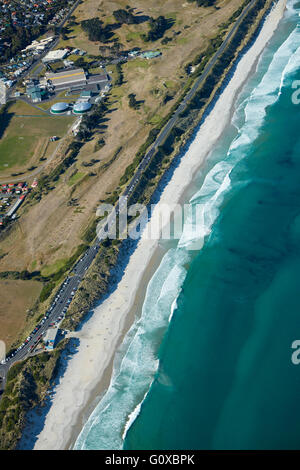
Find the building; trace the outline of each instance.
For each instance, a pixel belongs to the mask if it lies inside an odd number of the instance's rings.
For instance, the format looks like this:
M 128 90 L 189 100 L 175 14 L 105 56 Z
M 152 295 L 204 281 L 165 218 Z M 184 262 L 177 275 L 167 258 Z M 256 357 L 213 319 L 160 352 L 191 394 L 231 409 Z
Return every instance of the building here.
M 46 55 L 42 60 L 43 63 L 49 63 L 59 61 L 65 59 L 69 52 L 69 50 L 67 49 L 59 49 L 57 50 L 49 51 Z
M 25 199 L 25 195 L 21 195 L 14 204 L 6 214 L 6 217 L 11 217 L 17 210 L 24 200 Z
M 83 90 L 80 94 L 80 99 L 83 101 L 89 101 L 89 100 L 92 96 L 92 92 L 89 90 Z
M 76 114 L 83 114 L 87 112 L 91 109 L 92 106 L 91 103 L 90 103 L 86 101 L 77 101 L 74 106 L 73 109 L 73 113 Z
M 58 328 L 49 328 L 46 333 L 44 337 L 44 342 L 47 350 L 52 350 L 54 349 L 56 337 L 58 332 Z
M 66 112 L 69 108 L 69 106 L 67 103 L 63 102 L 57 102 L 59 103 L 54 103 L 51 107 L 50 112 L 53 114 L 62 114 Z
M 32 93 L 31 98 L 32 102 L 34 103 L 41 102 L 42 100 L 42 95 L 40 91 Z
M 85 86 L 87 82 L 86 75 L 83 69 L 80 68 L 76 69 L 69 69 L 62 72 L 54 73 L 46 73 L 46 77 L 48 82 L 57 90 L 62 90 L 67 89 L 71 87 L 78 86 Z
M 26 93 L 28 98 L 30 98 L 32 102 L 36 103 L 37 102 L 41 102 L 42 100 L 42 96 L 43 94 L 39 86 L 35 86 L 35 85 L 27 88 Z

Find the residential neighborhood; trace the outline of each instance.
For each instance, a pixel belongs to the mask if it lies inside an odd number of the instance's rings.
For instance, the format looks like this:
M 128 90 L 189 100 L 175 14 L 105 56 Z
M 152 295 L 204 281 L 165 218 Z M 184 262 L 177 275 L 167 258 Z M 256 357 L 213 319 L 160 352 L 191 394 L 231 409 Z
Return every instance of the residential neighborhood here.
M 11 87 L 19 76 L 31 66 L 35 59 L 47 49 L 53 40 L 53 36 L 48 37 L 40 41 L 35 40 L 46 31 L 45 27 L 51 25 L 55 29 L 63 20 L 76 0 L 70 0 L 66 3 L 61 0 L 25 0 L 19 1 L 11 0 L 3 0 L 0 5 L 0 78 L 5 82 L 7 87 Z
M 24 201 L 30 190 L 27 182 L 20 182 L 18 183 L 10 183 L 0 186 L 0 226 L 4 226 L 3 225 L 6 219 L 16 219 L 16 213 L 18 209 Z M 30 186 L 33 188 L 37 187 L 38 182 L 35 178 Z

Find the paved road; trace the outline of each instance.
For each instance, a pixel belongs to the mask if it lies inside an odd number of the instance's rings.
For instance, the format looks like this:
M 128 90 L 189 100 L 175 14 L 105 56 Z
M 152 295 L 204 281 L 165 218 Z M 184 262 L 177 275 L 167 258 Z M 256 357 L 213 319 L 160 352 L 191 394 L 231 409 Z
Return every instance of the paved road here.
M 205 80 L 228 44 L 251 8 L 257 3 L 257 0 L 251 0 L 249 4 L 245 8 L 240 16 L 226 37 L 219 49 L 208 63 L 200 76 L 186 95 L 181 103 L 159 135 L 156 140 L 145 155 L 136 172 L 132 180 L 124 192 L 124 196 L 130 195 L 139 181 L 142 173 L 149 163 L 154 154 L 158 148 L 166 139 L 172 129 L 176 126 L 179 116 L 185 109 L 188 103 L 195 95 L 199 87 Z
M 78 287 L 84 276 L 87 269 L 91 264 L 97 254 L 100 244 L 98 240 L 89 248 L 75 266 L 71 274 L 61 286 L 57 293 L 54 301 L 46 313 L 44 317 L 37 326 L 35 331 L 30 335 L 30 339 L 12 356 L 7 359 L 5 364 L 0 364 L 0 377 L 4 378 L 4 383 L 9 368 L 15 363 L 26 358 L 30 353 L 31 348 L 35 346 L 40 341 L 41 337 L 47 330 L 52 323 L 59 323 L 61 318 L 65 313 Z M 0 383 L 0 391 L 1 389 L 1 381 Z
M 14 363 L 27 357 L 30 353 L 30 348 L 36 344 L 42 334 L 46 332 L 52 322 L 58 322 L 60 317 L 64 315 L 71 301 L 75 291 L 82 280 L 86 271 L 93 261 L 100 247 L 103 240 L 98 233 L 98 237 L 94 243 L 85 253 L 75 266 L 71 274 L 60 288 L 58 292 L 55 300 L 38 326 L 38 330 L 32 334 L 27 344 L 22 347 L 13 357 L 8 358 L 5 364 L 0 365 L 0 377 L 4 378 L 4 383 L 9 369 Z M 158 147 L 162 144 L 166 137 L 176 124 L 180 113 L 184 110 L 187 104 L 194 96 L 199 86 L 206 78 L 228 43 L 251 7 L 255 4 L 257 0 L 252 0 L 244 10 L 219 49 L 207 65 L 202 74 L 197 80 L 165 127 L 161 132 L 154 143 L 144 157 L 135 174 L 123 193 L 122 196 L 127 196 L 131 194 L 140 180 L 141 175 Z M 116 204 L 116 211 L 117 213 L 123 208 Z M 103 228 L 107 231 L 107 223 Z
M 45 50 L 36 60 L 34 60 L 30 67 L 22 74 L 20 75 L 18 80 L 23 79 L 24 79 L 32 72 L 35 67 L 39 64 L 39 68 L 35 71 L 33 75 L 36 76 L 41 70 L 43 66 L 42 62 L 41 61 L 45 56 L 46 55 L 57 46 L 60 40 L 59 34 L 61 30 L 64 26 L 74 11 L 78 6 L 80 4 L 81 0 L 77 0 L 67 14 L 59 24 L 57 27 L 58 32 L 58 36 L 50 46 L 50 47 Z M 9 89 L 8 96 L 8 98 L 11 97 L 16 88 L 16 84 Z

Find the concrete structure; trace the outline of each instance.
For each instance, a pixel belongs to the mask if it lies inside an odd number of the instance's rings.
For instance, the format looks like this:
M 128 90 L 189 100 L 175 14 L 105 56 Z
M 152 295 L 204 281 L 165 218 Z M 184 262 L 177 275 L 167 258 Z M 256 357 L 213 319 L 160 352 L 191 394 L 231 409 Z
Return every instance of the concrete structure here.
M 44 91 L 42 92 L 39 86 L 29 86 L 26 91 L 27 97 L 31 99 L 34 103 L 43 101 L 42 100 L 42 96 L 44 92 Z
M 50 111 L 53 114 L 62 114 L 66 112 L 69 108 L 69 106 L 67 103 L 63 102 L 59 102 L 52 105 Z
M 58 328 L 49 328 L 46 333 L 44 337 L 44 342 L 47 350 L 52 350 L 54 349 L 56 337 L 58 332 Z
M 68 55 L 69 51 L 68 49 L 60 49 L 56 50 L 50 51 L 49 52 L 42 60 L 43 63 L 49 63 L 54 62 L 65 59 L 66 56 Z
M 46 73 L 46 77 L 47 79 L 55 89 L 63 90 L 72 87 L 80 85 L 85 86 L 87 81 L 86 79 L 86 75 L 83 69 L 79 68 L 78 69 L 66 70 L 62 72 L 56 73 Z
M 6 104 L 7 98 L 7 90 L 6 86 L 2 80 L 0 80 L 0 105 Z
M 77 101 L 74 106 L 73 109 L 73 113 L 76 114 L 83 114 L 87 112 L 91 109 L 92 105 L 89 102 L 85 101 Z

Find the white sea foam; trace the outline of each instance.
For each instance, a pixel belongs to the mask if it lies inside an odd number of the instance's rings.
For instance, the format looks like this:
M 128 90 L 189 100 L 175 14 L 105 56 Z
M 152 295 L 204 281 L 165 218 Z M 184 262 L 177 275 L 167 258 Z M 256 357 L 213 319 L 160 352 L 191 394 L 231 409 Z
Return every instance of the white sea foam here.
M 233 118 L 234 123 L 240 122 L 242 113 L 244 113 L 244 124 L 239 128 L 238 135 L 233 141 L 224 160 L 216 164 L 207 175 L 201 188 L 190 200 L 190 208 L 179 244 L 180 248 L 184 247 L 189 250 L 202 247 L 205 239 L 210 233 L 212 226 L 219 214 L 219 209 L 227 192 L 231 190 L 231 173 L 236 164 L 240 162 L 248 150 L 248 146 L 252 144 L 258 136 L 265 117 L 267 107 L 276 103 L 279 98 L 281 89 L 286 78 L 299 67 L 300 43 L 300 31 L 295 28 L 286 40 L 276 52 L 268 68 L 261 81 L 254 89 L 248 98 L 243 100 L 238 107 Z M 197 205 L 197 209 L 195 218 L 195 209 Z
M 279 90 L 282 85 L 284 71 L 290 58 L 290 68 L 297 59 L 297 50 L 299 46 L 299 35 L 294 30 L 274 55 L 264 76 L 248 98 L 240 104 L 234 122 L 240 122 L 244 118 L 236 137 L 222 161 L 216 164 L 208 174 L 201 189 L 193 196 L 182 236 L 177 250 L 170 250 L 163 259 L 159 268 L 148 285 L 147 293 L 140 320 L 133 326 L 127 351 L 114 374 L 109 389 L 88 420 L 77 441 L 75 449 L 120 449 L 127 432 L 139 414 L 144 400 L 154 379 L 158 367 L 157 336 L 162 328 L 165 329 L 177 307 L 177 299 L 187 271 L 183 266 L 185 260 L 183 254 L 197 242 L 203 243 L 204 237 L 210 233 L 211 228 L 219 213 L 220 206 L 231 186 L 230 176 L 233 168 L 242 159 L 247 147 L 257 136 L 266 114 L 266 107 L 275 103 L 279 96 Z M 197 203 L 200 207 L 200 218 L 195 226 L 193 218 L 192 209 Z
M 97 449 L 118 449 L 122 447 L 123 437 L 138 414 L 141 405 L 151 385 L 159 364 L 157 353 L 158 343 L 158 337 L 163 329 L 167 328 L 169 320 L 169 312 L 174 301 L 178 296 L 181 286 L 186 275 L 186 270 L 180 263 L 180 254 L 170 250 L 163 259 L 160 266 L 149 284 L 141 317 L 134 326 L 135 333 L 122 360 L 118 371 L 114 373 L 109 389 L 89 419 L 78 439 L 75 448 L 80 449 L 92 448 Z M 187 260 L 184 254 L 181 258 L 183 263 Z
M 171 308 L 171 312 L 169 317 L 169 321 L 168 319 L 169 323 L 170 323 L 173 317 L 174 313 L 177 308 L 177 298 L 175 298 L 172 304 Z

